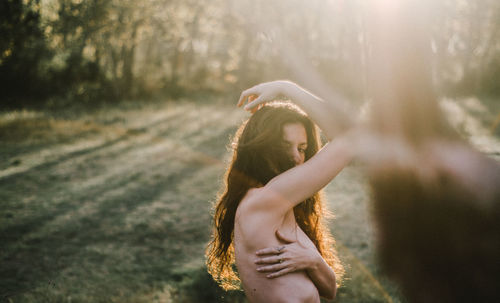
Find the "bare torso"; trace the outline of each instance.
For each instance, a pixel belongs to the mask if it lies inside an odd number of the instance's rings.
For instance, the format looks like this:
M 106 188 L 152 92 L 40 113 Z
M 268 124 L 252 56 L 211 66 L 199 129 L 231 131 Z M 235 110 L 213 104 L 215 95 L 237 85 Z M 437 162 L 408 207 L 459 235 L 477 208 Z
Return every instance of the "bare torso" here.
M 234 237 L 234 243 L 236 263 L 242 284 L 249 302 L 298 302 L 303 303 L 307 302 L 316 303 L 320 302 L 319 294 L 317 289 L 305 271 L 299 271 L 287 274 L 278 278 L 270 279 L 266 277 L 266 273 L 261 273 L 256 270 L 257 266 L 254 262 L 256 258 L 255 252 L 260 249 L 268 247 L 282 245 L 275 235 L 275 231 L 279 229 L 281 233 L 285 234 L 297 239 L 301 242 L 311 241 L 303 231 L 297 226 L 292 209 L 283 217 L 282 221 L 270 226 L 259 226 L 260 233 L 258 237 L 250 237 L 246 231 L 249 227 L 245 224 L 251 224 L 256 222 L 253 220 L 247 220 L 248 214 L 237 213 L 235 220 Z

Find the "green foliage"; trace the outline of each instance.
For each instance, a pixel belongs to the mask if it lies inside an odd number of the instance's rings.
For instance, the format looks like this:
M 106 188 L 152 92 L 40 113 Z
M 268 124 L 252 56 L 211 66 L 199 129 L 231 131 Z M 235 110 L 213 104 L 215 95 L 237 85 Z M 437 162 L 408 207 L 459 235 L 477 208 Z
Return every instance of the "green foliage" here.
M 157 95 L 164 95 L 175 98 L 207 93 L 223 94 L 241 90 L 259 82 L 279 78 L 288 78 L 313 89 L 308 80 L 321 78 L 327 87 L 332 87 L 354 100 L 368 98 L 370 84 L 367 79 L 373 45 L 368 25 L 371 4 L 365 1 L 355 0 L 344 2 L 318 0 L 304 1 L 237 1 L 153 0 L 149 1 L 115 0 L 104 1 L 54 0 L 5 0 L 0 3 L 0 88 L 2 92 L 1 108 L 23 107 L 29 104 L 41 107 L 49 103 L 61 106 L 71 103 L 79 103 L 91 106 L 127 98 L 142 98 Z M 430 41 L 433 48 L 432 62 L 435 79 L 443 94 L 500 94 L 496 80 L 500 69 L 500 48 L 497 42 L 500 25 L 495 0 L 459 2 L 449 1 L 422 2 L 432 11 Z
M 0 88 L 2 95 L 2 107 L 15 107 L 19 105 L 14 102 L 24 99 L 40 96 L 44 96 L 48 93 L 44 81 L 40 78 L 43 62 L 51 55 L 47 48 L 41 24 L 41 18 L 39 6 L 39 1 L 5 0 L 0 3 Z

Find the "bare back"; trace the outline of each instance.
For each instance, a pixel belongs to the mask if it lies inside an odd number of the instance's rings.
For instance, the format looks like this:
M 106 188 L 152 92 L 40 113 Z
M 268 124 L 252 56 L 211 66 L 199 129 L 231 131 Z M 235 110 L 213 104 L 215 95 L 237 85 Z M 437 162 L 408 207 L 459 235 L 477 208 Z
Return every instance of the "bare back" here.
M 306 234 L 300 229 L 296 223 L 292 209 L 288 212 L 279 220 L 275 222 L 259 218 L 259 213 L 253 213 L 245 208 L 239 207 L 236 213 L 234 233 L 234 243 L 236 263 L 241 280 L 247 297 L 250 302 L 308 302 L 315 303 L 320 302 L 318 291 L 314 284 L 304 271 L 293 272 L 280 277 L 271 279 L 267 278 L 265 273 L 261 273 L 256 270 L 257 266 L 254 262 L 256 258 L 255 252 L 260 249 L 267 247 L 282 245 L 275 235 L 275 231 L 279 229 L 283 233 L 296 237 L 301 241 L 310 241 Z

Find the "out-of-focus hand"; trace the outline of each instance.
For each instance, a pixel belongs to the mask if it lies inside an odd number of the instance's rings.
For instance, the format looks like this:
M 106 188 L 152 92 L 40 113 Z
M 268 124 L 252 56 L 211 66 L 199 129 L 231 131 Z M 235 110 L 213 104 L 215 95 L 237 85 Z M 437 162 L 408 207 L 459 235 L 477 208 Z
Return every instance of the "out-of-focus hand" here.
M 275 278 L 283 275 L 301 270 L 306 270 L 315 267 L 322 258 L 314 245 L 311 241 L 304 243 L 299 242 L 297 239 L 292 239 L 285 237 L 278 229 L 276 232 L 276 236 L 280 241 L 286 243 L 283 245 L 263 249 L 256 252 L 257 258 L 255 262 L 258 272 L 268 273 L 266 277 L 269 278 Z

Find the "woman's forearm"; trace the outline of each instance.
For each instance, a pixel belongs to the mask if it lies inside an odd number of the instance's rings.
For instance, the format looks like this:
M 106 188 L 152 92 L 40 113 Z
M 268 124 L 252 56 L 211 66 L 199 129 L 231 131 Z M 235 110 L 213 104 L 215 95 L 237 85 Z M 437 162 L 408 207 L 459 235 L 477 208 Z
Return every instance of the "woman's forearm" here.
M 320 128 L 328 139 L 329 140 L 333 139 L 333 137 L 349 128 L 353 123 L 352 119 L 340 105 L 335 102 L 328 102 L 315 95 L 303 88 L 289 81 L 283 81 L 283 87 L 284 95 L 288 97 L 308 114 L 311 118 Z
M 330 300 L 334 299 L 336 294 L 336 278 L 335 274 L 333 270 L 326 262 L 323 258 L 319 257 L 313 266 L 307 269 L 307 273 L 310 278 L 317 288 L 320 295 L 321 296 Z
M 238 106 L 242 106 L 248 99 L 248 103 L 244 108 L 254 113 L 263 103 L 272 101 L 281 96 L 284 96 L 290 99 L 307 113 L 311 118 L 321 129 L 330 141 L 336 135 L 343 132 L 351 127 L 353 123 L 353 118 L 349 113 L 341 101 L 340 96 L 336 96 L 337 100 L 333 100 L 327 102 L 316 96 L 303 88 L 292 82 L 287 80 L 279 80 L 270 82 L 262 83 L 243 91 L 238 102 Z

